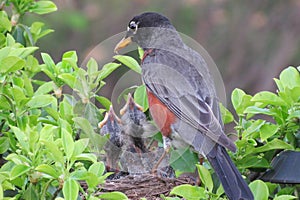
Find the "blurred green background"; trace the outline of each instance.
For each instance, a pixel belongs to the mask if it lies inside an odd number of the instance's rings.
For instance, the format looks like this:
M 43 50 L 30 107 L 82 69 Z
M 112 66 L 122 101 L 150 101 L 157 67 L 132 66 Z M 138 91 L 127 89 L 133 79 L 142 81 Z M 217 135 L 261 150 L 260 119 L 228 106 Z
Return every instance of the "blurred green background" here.
M 278 76 L 280 70 L 290 65 L 298 66 L 300 55 L 300 0 L 276 1 L 272 0 L 266 1 L 257 0 L 247 1 L 225 0 L 167 0 L 163 1 L 153 0 L 129 0 L 125 1 L 115 0 L 56 0 L 58 12 L 40 17 L 38 20 L 46 22 L 49 28 L 56 30 L 39 42 L 42 51 L 50 53 L 57 62 L 60 58 L 63 52 L 73 49 L 77 51 L 81 62 L 97 44 L 111 36 L 126 30 L 127 24 L 134 15 L 147 11 L 159 12 L 167 16 L 179 32 L 185 33 L 201 44 L 209 53 L 219 68 L 225 84 L 227 97 L 230 97 L 231 91 L 238 86 L 250 94 L 263 90 L 274 90 L 273 77 Z M 29 21 L 31 17 L 37 16 L 29 16 Z

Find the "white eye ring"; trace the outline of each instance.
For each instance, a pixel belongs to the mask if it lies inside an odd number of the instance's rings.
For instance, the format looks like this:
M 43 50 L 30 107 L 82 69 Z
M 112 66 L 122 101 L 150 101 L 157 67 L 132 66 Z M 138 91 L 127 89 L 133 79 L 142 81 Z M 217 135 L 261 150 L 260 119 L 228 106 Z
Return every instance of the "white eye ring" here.
M 127 29 L 127 31 L 131 31 L 129 30 L 134 31 L 133 34 L 136 34 L 138 27 L 138 23 L 139 25 L 138 21 L 137 24 L 135 21 L 131 21 L 128 26 Z

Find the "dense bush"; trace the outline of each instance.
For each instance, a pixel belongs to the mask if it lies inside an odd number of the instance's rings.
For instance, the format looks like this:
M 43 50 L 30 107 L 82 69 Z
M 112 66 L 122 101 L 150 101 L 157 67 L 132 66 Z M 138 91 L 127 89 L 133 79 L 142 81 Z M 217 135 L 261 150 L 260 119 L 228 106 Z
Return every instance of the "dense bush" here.
M 77 199 L 80 194 L 87 199 L 127 199 L 125 195 L 119 192 L 105 193 L 100 195 L 96 194 L 98 184 L 103 184 L 105 180 L 111 173 L 106 173 L 104 163 L 100 161 L 94 152 L 103 153 L 103 146 L 108 138 L 97 134 L 97 123 L 103 119 L 103 112 L 108 109 L 111 104 L 109 99 L 98 95 L 105 83 L 104 79 L 123 63 L 140 74 L 140 68 L 137 61 L 127 56 L 115 56 L 116 62 L 112 62 L 100 67 L 95 60 L 91 59 L 87 64 L 86 70 L 77 66 L 77 52 L 71 51 L 64 53 L 60 62 L 55 63 L 47 53 L 41 53 L 42 63 L 38 61 L 34 53 L 38 49 L 35 45 L 39 39 L 52 32 L 52 30 L 43 28 L 44 24 L 36 21 L 29 26 L 20 22 L 25 13 L 30 12 L 38 14 L 50 13 L 56 10 L 55 4 L 50 1 L 16 0 L 1 1 L 0 16 L 0 153 L 2 155 L 0 173 L 0 199 Z M 237 116 L 237 121 L 229 111 L 222 107 L 223 119 L 225 123 L 235 123 L 235 128 L 238 138 L 236 142 L 238 149 L 237 154 L 230 154 L 237 166 L 248 181 L 256 199 L 292 199 L 299 198 L 296 186 L 269 183 L 248 178 L 254 174 L 262 172 L 268 169 L 273 158 L 282 150 L 298 150 L 300 143 L 299 127 L 300 113 L 300 75 L 298 70 L 292 66 L 281 72 L 279 79 L 275 79 L 278 89 L 276 93 L 266 91 L 260 92 L 252 96 L 239 89 L 235 89 L 232 93 L 232 103 Z M 203 166 L 197 165 L 202 184 L 201 186 L 182 185 L 173 189 L 170 194 L 190 199 L 225 199 L 222 187 L 218 184 L 208 163 L 205 162 Z M 134 96 L 136 101 L 148 110 L 144 86 L 138 86 Z M 185 165 L 178 164 L 179 159 L 171 165 L 176 169 L 178 174 L 185 170 L 190 171 L 195 168 L 187 169 Z M 88 186 L 88 190 L 83 189 L 79 181 L 85 181 Z M 38 78 L 40 74 L 45 74 L 49 80 L 45 81 Z M 162 197 L 166 199 L 180 199 L 177 197 Z M 96 104 L 101 104 L 101 110 Z

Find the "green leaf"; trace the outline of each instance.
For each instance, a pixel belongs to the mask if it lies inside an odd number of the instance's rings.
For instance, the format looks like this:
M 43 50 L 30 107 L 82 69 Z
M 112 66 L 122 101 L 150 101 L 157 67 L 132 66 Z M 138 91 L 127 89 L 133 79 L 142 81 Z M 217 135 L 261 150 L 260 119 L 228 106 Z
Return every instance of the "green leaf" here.
M 140 74 L 141 74 L 141 70 L 142 71 L 140 66 L 137 61 L 133 58 L 129 56 L 119 55 L 115 55 L 113 58 L 117 60 L 132 70 Z
M 0 199 L 3 199 L 4 196 L 3 193 L 2 183 L 0 186 Z
M 75 145 L 73 139 L 72 135 L 65 129 L 62 129 L 62 142 L 64 150 L 65 153 L 68 159 L 70 160 L 72 155 L 73 155 Z
M 281 83 L 283 88 L 288 88 L 293 89 L 295 87 L 300 86 L 300 75 L 298 70 L 294 67 L 289 67 L 285 69 L 281 72 L 281 73 L 279 77 Z
M 194 171 L 196 167 L 195 165 L 198 161 L 198 156 L 194 153 L 188 148 L 184 149 L 180 149 L 172 150 L 171 153 L 170 157 L 170 161 L 169 161 L 172 167 L 177 170 L 184 172 L 194 172 Z
M 242 169 L 255 168 L 268 168 L 270 167 L 269 163 L 265 158 L 261 158 L 258 156 L 246 156 L 236 162 L 237 166 Z
M 95 137 L 96 133 L 95 133 L 93 128 L 88 120 L 84 118 L 80 117 L 75 117 L 77 118 L 73 118 L 74 122 L 83 130 L 83 132 L 87 134 L 91 141 L 92 142 L 96 141 L 95 140 Z
M 0 154 L 2 154 L 6 152 L 9 148 L 10 146 L 9 142 L 9 138 L 7 137 L 1 136 L 0 139 Z
M 149 107 L 148 100 L 147 96 L 146 87 L 145 85 L 142 85 L 140 86 L 135 90 L 134 95 L 134 99 L 136 103 L 143 107 L 143 111 L 145 112 Z
M 103 162 L 98 162 L 94 163 L 89 167 L 88 171 L 94 174 L 98 177 L 102 176 L 105 171 L 105 166 Z
M 30 169 L 30 167 L 22 164 L 18 165 L 17 165 L 12 168 L 10 175 L 10 180 L 13 180 L 28 172 Z
M 265 141 L 272 136 L 279 130 L 279 126 L 278 125 L 267 123 L 269 124 L 264 124 L 260 129 L 260 136 L 262 141 Z
M 34 169 L 37 171 L 41 172 L 50 176 L 54 178 L 57 178 L 61 175 L 51 166 L 46 164 L 42 164 L 38 166 Z
M 140 47 L 138 45 L 138 52 L 140 60 L 142 60 L 142 59 L 144 55 L 144 50 Z
M 36 90 L 34 94 L 35 96 L 47 94 L 52 91 L 53 91 L 54 87 L 54 85 L 53 81 L 48 81 L 50 82 L 47 82 L 42 85 Z
M 76 63 L 77 63 L 78 59 L 78 57 L 76 51 L 68 51 L 64 53 L 62 59 L 63 60 L 71 60 Z
M 262 181 L 260 180 L 256 180 L 252 182 L 249 185 L 250 188 L 254 196 L 254 199 L 257 200 L 268 200 L 269 192 L 267 185 Z
M 24 59 L 38 49 L 38 47 L 27 47 L 26 48 L 22 48 L 12 49 L 14 50 L 10 51 L 9 56 L 13 56 L 18 57 Z
M 18 141 L 23 149 L 24 150 L 28 152 L 29 150 L 28 136 L 21 130 L 17 127 L 11 126 L 10 127 L 14 133 Z
M 186 184 L 182 184 L 182 185 L 177 186 L 172 189 L 170 193 L 172 195 L 176 195 L 184 198 L 185 199 L 190 200 L 194 200 L 207 199 L 207 197 L 205 193 L 205 189 L 201 187 L 194 186 Z
M 98 65 L 95 59 L 91 58 L 88 62 L 87 64 L 87 68 L 88 76 L 92 77 L 92 76 L 98 72 Z
M 74 147 L 73 156 L 76 156 L 80 154 L 85 150 L 89 143 L 89 138 L 82 138 L 84 139 L 80 139 L 76 141 L 75 140 Z
M 118 192 L 106 192 L 108 193 L 104 193 L 100 195 L 99 194 L 100 199 L 109 200 L 127 200 L 128 198 L 124 193 Z
M 55 71 L 55 64 L 53 60 L 52 59 L 49 54 L 45 53 L 41 53 L 42 59 L 43 61 L 46 65 L 49 72 L 53 75 Z
M 51 141 L 53 137 L 53 134 L 54 136 L 57 132 L 58 134 L 58 127 L 56 126 L 51 125 L 47 124 L 48 125 L 44 125 L 44 126 L 40 131 L 40 140 L 45 140 L 43 141 L 47 140 Z
M 99 76 L 99 77 L 97 81 L 103 80 L 104 79 L 108 76 L 121 65 L 117 63 L 107 63 L 107 65 L 106 63 L 100 71 Z
M 220 105 L 220 112 L 221 110 L 222 120 L 224 124 L 226 124 L 230 123 L 234 121 L 234 118 L 231 112 L 225 107 L 224 107 L 222 103 L 218 104 Z
M 71 179 L 67 179 L 64 183 L 63 186 L 63 190 L 62 188 L 64 197 L 66 200 L 77 200 L 79 192 L 79 188 L 78 184 L 75 180 Z
M 75 84 L 77 80 L 75 76 L 69 73 L 63 73 L 59 75 L 58 78 L 59 78 L 69 86 L 73 89 L 74 89 Z
M 272 200 L 290 200 L 297 199 L 297 197 L 290 195 L 279 195 L 281 196 L 277 196 Z
M 105 97 L 101 96 L 97 96 L 95 97 L 98 102 L 102 104 L 101 105 L 105 107 L 106 110 L 109 110 L 111 104 L 112 104 L 110 100 Z
M 62 166 L 64 163 L 64 158 L 62 153 L 58 146 L 53 142 L 48 140 L 41 140 L 41 144 L 42 143 L 45 145 L 48 150 L 48 151 L 52 156 L 55 162 L 59 162 Z
M 250 100 L 256 102 L 260 102 L 264 104 L 268 104 L 280 106 L 285 106 L 286 104 L 280 97 L 273 93 L 268 91 L 263 91 L 258 93 Z
M 265 120 L 258 119 L 251 123 L 252 124 L 248 127 L 246 129 L 243 133 L 242 136 L 243 134 L 243 138 L 248 138 L 252 136 L 254 132 L 255 133 L 259 132 L 259 131 L 262 125 L 263 126 L 265 124 Z
M 9 19 L 8 18 L 7 13 L 4 11 L 0 11 L 0 31 L 3 29 L 9 32 L 11 31 L 12 25 Z
M 26 189 L 23 195 L 22 194 L 22 198 L 27 199 L 39 199 L 39 196 L 38 196 L 36 188 L 32 185 L 34 184 L 30 184 Z
M 95 154 L 89 153 L 83 153 L 81 154 L 80 154 L 76 156 L 76 160 L 85 160 L 90 161 L 94 163 L 97 162 L 97 156 Z
M 5 73 L 14 72 L 21 69 L 25 66 L 26 63 L 25 60 L 22 59 L 18 57 L 14 56 L 9 56 L 7 57 L 6 57 L 0 61 L 0 73 Z
M 254 102 L 251 102 L 251 96 L 246 94 L 245 92 L 240 89 L 236 88 L 232 93 L 231 98 L 232 103 L 235 110 L 238 115 L 243 114 L 245 109 L 250 106 L 254 105 Z
M 204 185 L 208 190 L 210 192 L 212 192 L 214 184 L 213 186 L 213 183 L 212 178 L 210 173 L 204 166 L 200 165 L 196 165 L 198 170 L 198 175 L 199 173 L 200 178 Z
M 288 144 L 285 142 L 276 138 L 275 139 L 260 147 L 258 147 L 252 150 L 253 151 L 248 153 L 254 153 L 252 154 L 259 153 L 267 151 L 279 149 L 292 150 L 294 149 L 292 145 Z
M 27 104 L 31 109 L 36 108 L 44 107 L 50 105 L 48 104 L 56 103 L 56 98 L 50 95 L 37 95 L 39 96 L 35 96 L 31 98 Z
M 53 12 L 57 10 L 57 8 L 55 4 L 51 1 L 37 1 L 37 3 L 36 1 L 34 5 L 30 10 L 30 12 L 33 12 L 39 14 L 45 14 Z
M 254 106 L 249 106 L 251 107 L 247 107 L 244 112 L 244 113 L 253 114 L 262 114 L 269 115 L 273 116 L 271 115 L 276 115 L 276 113 L 269 110 L 270 109 L 265 108 L 261 108 Z

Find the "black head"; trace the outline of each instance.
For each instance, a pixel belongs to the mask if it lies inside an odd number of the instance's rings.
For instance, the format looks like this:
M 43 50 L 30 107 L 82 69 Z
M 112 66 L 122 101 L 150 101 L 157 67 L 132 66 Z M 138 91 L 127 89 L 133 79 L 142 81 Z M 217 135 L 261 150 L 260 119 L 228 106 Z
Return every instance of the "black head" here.
M 173 27 L 168 18 L 158 13 L 152 12 L 146 12 L 132 18 L 129 23 L 128 26 L 128 30 L 130 30 L 134 31 L 139 28 L 152 27 L 158 27 L 169 28 L 173 28 Z
M 132 18 L 128 24 L 126 35 L 117 45 L 115 48 L 115 52 L 125 47 L 133 41 L 137 43 L 140 47 L 145 48 L 150 45 L 150 47 L 154 43 L 160 43 L 170 37 L 170 33 L 177 36 L 177 33 L 175 29 L 168 18 L 158 13 L 152 12 L 146 12 Z

